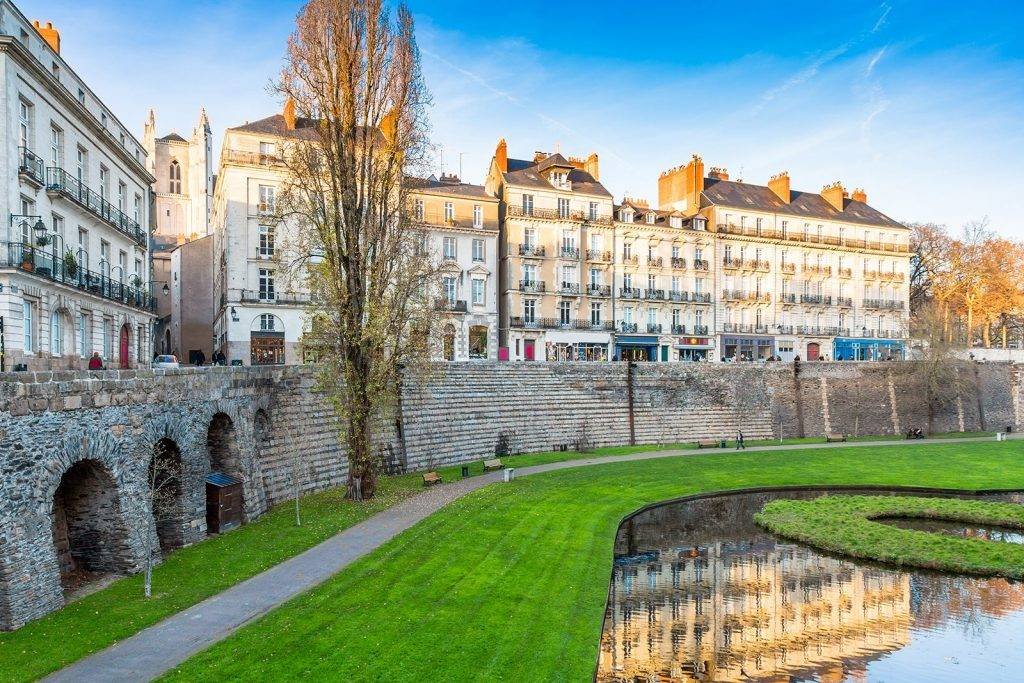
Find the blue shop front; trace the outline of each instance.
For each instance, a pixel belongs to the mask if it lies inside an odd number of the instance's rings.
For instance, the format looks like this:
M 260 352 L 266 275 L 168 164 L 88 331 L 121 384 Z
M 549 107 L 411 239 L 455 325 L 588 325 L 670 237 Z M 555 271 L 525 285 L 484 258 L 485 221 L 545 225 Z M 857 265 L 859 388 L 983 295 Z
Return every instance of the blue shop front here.
M 879 360 L 901 360 L 905 358 L 905 343 L 901 340 L 874 338 L 853 338 L 835 337 L 833 344 L 833 359 L 838 360 L 860 360 L 864 361 Z
M 630 360 L 648 362 L 659 361 L 659 335 L 616 335 L 615 340 L 615 358 L 624 361 Z M 668 360 L 666 347 L 666 356 L 663 360 Z
M 722 342 L 721 349 L 722 359 L 749 360 L 766 360 L 775 354 L 774 338 L 767 336 L 746 336 L 728 335 L 721 338 Z

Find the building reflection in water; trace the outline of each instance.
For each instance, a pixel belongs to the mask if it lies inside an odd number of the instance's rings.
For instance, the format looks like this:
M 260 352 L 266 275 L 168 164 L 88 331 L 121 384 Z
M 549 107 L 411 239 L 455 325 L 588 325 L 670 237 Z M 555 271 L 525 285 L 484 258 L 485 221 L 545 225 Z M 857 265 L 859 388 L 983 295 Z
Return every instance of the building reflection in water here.
M 1020 584 L 904 573 L 825 556 L 803 546 L 776 540 L 753 525 L 752 517 L 773 495 L 746 494 L 664 506 L 644 512 L 623 525 L 616 540 L 616 557 L 601 646 L 597 681 L 783 681 L 811 679 L 823 681 L 866 680 L 868 663 L 908 645 L 918 618 L 930 627 L 956 613 L 979 610 L 989 615 L 1019 609 L 1024 602 Z

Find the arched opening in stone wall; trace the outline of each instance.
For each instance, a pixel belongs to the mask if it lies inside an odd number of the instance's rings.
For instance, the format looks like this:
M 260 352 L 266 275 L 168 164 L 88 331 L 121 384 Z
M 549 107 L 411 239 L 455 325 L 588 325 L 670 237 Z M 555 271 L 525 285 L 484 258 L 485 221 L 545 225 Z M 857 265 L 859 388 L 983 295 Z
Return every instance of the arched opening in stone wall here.
M 244 479 L 241 463 L 241 454 L 233 422 L 227 414 L 221 412 L 214 415 L 208 429 L 207 440 L 210 468 L 206 481 L 207 519 L 207 533 L 216 533 L 233 528 L 244 521 L 244 504 L 243 483 Z
M 174 440 L 163 438 L 155 444 L 147 476 L 147 485 L 152 493 L 152 512 L 162 554 L 184 546 L 184 508 L 182 498 L 182 464 L 180 450 Z
M 53 540 L 56 551 L 61 582 L 66 592 L 73 592 L 108 575 L 127 573 L 133 569 L 132 555 L 127 540 L 127 531 L 119 504 L 116 480 L 103 464 L 94 460 L 84 460 L 75 464 L 64 474 L 54 495 L 51 514 Z

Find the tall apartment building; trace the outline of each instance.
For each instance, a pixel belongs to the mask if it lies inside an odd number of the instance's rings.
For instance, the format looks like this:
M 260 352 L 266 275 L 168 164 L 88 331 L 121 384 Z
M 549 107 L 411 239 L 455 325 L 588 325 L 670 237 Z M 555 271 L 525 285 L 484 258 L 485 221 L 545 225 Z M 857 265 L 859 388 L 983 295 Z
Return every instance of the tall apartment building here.
M 0 64 L 3 72 L 2 107 L 4 138 L 2 161 L 6 166 L 7 189 L 0 196 L 0 207 L 7 218 L 6 238 L 0 249 L 0 368 L 84 368 L 90 355 L 99 351 L 108 367 L 132 367 L 149 360 L 154 303 L 150 288 L 149 226 L 149 191 L 153 178 L 147 169 L 145 148 L 61 57 L 59 31 L 50 24 L 30 23 L 11 1 L 0 0 Z
M 710 325 L 712 317 L 712 277 L 709 259 L 714 249 L 713 236 L 707 232 L 705 218 L 699 215 L 688 217 L 676 210 L 659 210 L 650 207 L 646 201 L 626 198 L 615 210 L 615 284 L 613 293 L 615 328 L 615 357 L 624 360 L 658 361 L 681 360 L 697 361 L 709 359 L 715 347 Z
M 223 352 L 229 362 L 239 361 L 245 365 L 301 363 L 301 338 L 308 325 L 306 309 L 310 300 L 306 283 L 288 273 L 280 264 L 281 251 L 294 244 L 297 234 L 295 227 L 279 217 L 277 200 L 287 178 L 281 155 L 286 144 L 309 135 L 310 121 L 295 117 L 293 108 L 286 107 L 283 113 L 225 130 L 211 214 L 214 267 L 214 328 L 215 350 Z
M 505 140 L 499 141 L 486 182 L 488 192 L 502 199 L 502 232 L 499 240 L 500 340 L 502 357 L 512 360 L 608 360 L 611 356 L 613 321 L 612 295 L 614 226 L 612 218 L 612 196 L 599 181 L 598 155 L 592 154 L 585 159 L 566 158 L 560 153 L 537 152 L 531 160 L 510 159 Z
M 712 169 L 705 177 L 703 161 L 695 155 L 687 164 L 662 173 L 659 179 L 659 207 L 689 216 L 703 216 L 714 233 L 713 270 L 715 307 L 714 322 L 719 358 L 762 359 L 776 355 L 787 361 L 797 356 L 809 361 L 824 357 L 847 360 L 868 360 L 903 356 L 908 317 L 909 229 L 868 205 L 865 191 L 858 189 L 849 194 L 838 182 L 823 188 L 820 193 L 791 190 L 788 173 L 779 173 L 765 186 L 730 180 L 725 169 Z
M 499 225 L 498 200 L 482 186 L 461 182 L 457 176 L 442 174 L 441 178 L 411 179 L 412 189 L 410 195 L 412 219 L 426 230 L 428 247 L 439 260 L 442 294 L 436 305 L 443 313 L 439 325 L 439 342 L 436 346 L 438 358 L 447 360 L 498 359 L 498 246 L 497 241 Z

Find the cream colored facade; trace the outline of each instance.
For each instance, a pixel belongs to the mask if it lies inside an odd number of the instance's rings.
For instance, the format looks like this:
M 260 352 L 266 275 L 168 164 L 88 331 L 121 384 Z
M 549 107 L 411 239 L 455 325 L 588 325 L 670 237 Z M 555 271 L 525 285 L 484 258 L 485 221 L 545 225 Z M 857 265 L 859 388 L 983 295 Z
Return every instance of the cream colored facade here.
M 615 358 L 649 361 L 707 360 L 714 350 L 712 319 L 712 278 L 710 257 L 714 249 L 713 235 L 707 232 L 704 217 L 687 217 L 679 211 L 662 211 L 649 207 L 646 201 L 625 199 L 615 210 L 615 269 L 614 312 L 616 323 Z
M 414 188 L 409 195 L 412 220 L 427 230 L 428 250 L 438 258 L 441 290 L 436 305 L 441 312 L 435 347 L 436 358 L 453 361 L 474 360 L 496 360 L 498 356 L 498 239 L 499 225 L 498 199 L 487 193 L 484 186 L 461 183 L 457 177 L 442 175 L 441 179 L 411 179 Z
M 664 173 L 659 180 L 660 207 L 705 217 L 716 237 L 712 254 L 715 298 L 714 322 L 720 358 L 761 359 L 774 355 L 786 360 L 826 358 L 866 360 L 902 356 L 909 318 L 909 229 L 870 207 L 862 189 L 849 194 L 838 182 L 817 193 L 791 191 L 788 174 L 778 174 L 765 187 L 731 180 L 723 169 L 712 169 L 705 178 L 702 161 L 696 156 L 686 165 Z
M 488 191 L 502 200 L 503 219 L 500 246 L 500 342 L 509 360 L 606 360 L 611 358 L 614 314 L 612 303 L 614 236 L 612 197 L 599 180 L 598 156 L 592 153 L 587 159 L 564 158 L 561 154 L 536 153 L 532 160 L 509 159 L 505 140 L 500 141 L 492 161 L 486 185 Z

